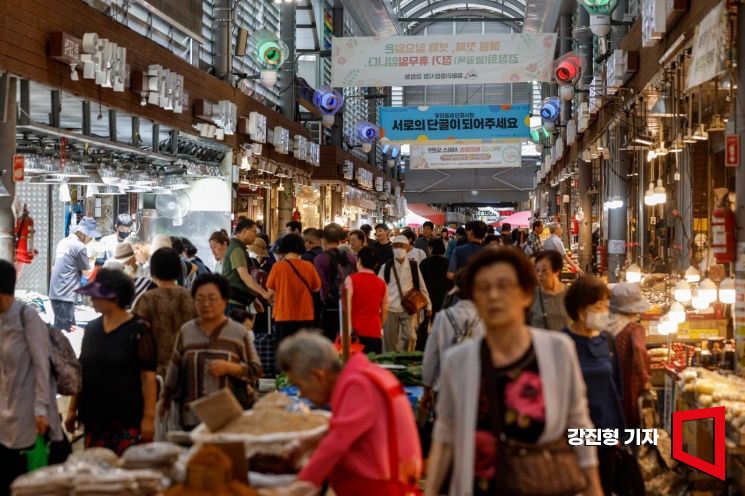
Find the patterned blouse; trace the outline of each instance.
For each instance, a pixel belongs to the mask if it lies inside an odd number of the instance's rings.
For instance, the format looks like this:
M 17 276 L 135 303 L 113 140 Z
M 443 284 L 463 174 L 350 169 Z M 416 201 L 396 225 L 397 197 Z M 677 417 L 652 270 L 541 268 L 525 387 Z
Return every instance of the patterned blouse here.
M 175 401 L 179 408 L 180 422 L 184 430 L 191 430 L 201 422 L 188 405 L 191 402 L 227 387 L 231 388 L 235 393 L 236 388 L 248 386 L 261 376 L 261 364 L 253 342 L 253 334 L 240 324 L 230 319 L 226 320 L 224 324 L 209 335 L 200 326 L 198 318 L 184 324 L 178 336 L 168 368 L 165 385 L 164 398 L 167 402 Z M 207 372 L 211 360 L 224 360 L 242 365 L 242 372 L 240 380 L 229 376 L 216 377 Z

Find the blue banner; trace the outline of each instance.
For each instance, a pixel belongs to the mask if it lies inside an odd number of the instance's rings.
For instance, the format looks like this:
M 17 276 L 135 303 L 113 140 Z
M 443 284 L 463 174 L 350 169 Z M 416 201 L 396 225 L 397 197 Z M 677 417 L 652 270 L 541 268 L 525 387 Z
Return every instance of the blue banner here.
M 409 141 L 478 140 L 499 138 L 512 139 L 529 137 L 530 127 L 530 108 L 527 103 L 517 105 L 488 105 L 401 107 L 380 107 L 379 112 L 382 135 L 393 141 Z

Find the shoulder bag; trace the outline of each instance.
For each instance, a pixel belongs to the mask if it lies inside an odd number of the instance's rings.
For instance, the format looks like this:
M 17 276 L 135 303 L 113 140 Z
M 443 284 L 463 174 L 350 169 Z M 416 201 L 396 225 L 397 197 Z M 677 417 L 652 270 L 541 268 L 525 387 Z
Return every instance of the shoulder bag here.
M 544 303 L 543 292 L 541 288 L 539 286 L 538 291 L 542 315 L 544 325 L 544 329 L 549 329 L 548 325 L 547 314 Z
M 572 496 L 583 492 L 587 486 L 587 481 L 583 471 L 579 466 L 574 449 L 564 437 L 552 442 L 541 444 L 530 444 L 512 440 L 504 434 L 502 403 L 497 397 L 498 390 L 496 378 L 487 364 L 491 360 L 487 347 L 483 346 L 481 356 L 483 375 L 487 392 L 492 428 L 497 440 L 497 484 L 506 494 L 540 496 Z
M 393 272 L 397 288 L 401 301 L 402 306 L 408 315 L 415 315 L 420 311 L 427 307 L 427 298 L 420 290 L 415 287 L 411 289 L 404 294 L 401 286 L 397 268 L 396 268 L 394 260 L 393 265 Z M 414 271 L 418 270 L 415 266 L 411 266 L 412 274 L 412 278 L 415 278 Z M 415 261 L 410 265 L 416 265 Z
M 308 290 L 312 298 L 314 292 L 312 290 L 310 286 L 307 282 L 302 276 L 294 265 L 288 260 L 284 261 L 287 262 L 290 267 L 297 276 L 302 282 L 303 284 Z

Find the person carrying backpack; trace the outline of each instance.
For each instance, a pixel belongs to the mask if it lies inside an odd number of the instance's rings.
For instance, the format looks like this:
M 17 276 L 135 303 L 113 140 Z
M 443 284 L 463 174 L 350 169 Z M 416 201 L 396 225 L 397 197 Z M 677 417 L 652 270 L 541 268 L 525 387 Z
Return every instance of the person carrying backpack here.
M 49 328 L 32 308 L 15 299 L 16 272 L 12 263 L 0 259 L 0 392 L 0 470 L 0 495 L 5 496 L 10 494 L 9 486 L 16 477 L 26 472 L 28 465 L 24 451 L 33 447 L 38 436 L 47 436 L 53 441 L 62 441 L 63 435 L 55 397 L 57 390 L 52 373 L 51 357 L 52 347 Z
M 383 352 L 400 351 L 414 351 L 416 343 L 416 330 L 420 311 L 425 310 L 427 318 L 432 316 L 432 305 L 424 279 L 416 261 L 408 260 L 406 248 L 410 242 L 406 236 L 400 235 L 393 238 L 393 247 L 394 259 L 387 262 L 381 267 L 378 275 L 387 284 L 389 300 L 389 314 L 384 325 Z
M 321 326 L 325 336 L 334 341 L 339 333 L 341 327 L 340 316 L 340 299 L 344 283 L 348 276 L 356 272 L 356 258 L 351 252 L 342 252 L 339 248 L 344 230 L 338 224 L 329 224 L 323 230 L 321 235 L 324 252 L 318 255 L 313 262 L 322 283 L 320 293 L 321 307 L 319 311 Z

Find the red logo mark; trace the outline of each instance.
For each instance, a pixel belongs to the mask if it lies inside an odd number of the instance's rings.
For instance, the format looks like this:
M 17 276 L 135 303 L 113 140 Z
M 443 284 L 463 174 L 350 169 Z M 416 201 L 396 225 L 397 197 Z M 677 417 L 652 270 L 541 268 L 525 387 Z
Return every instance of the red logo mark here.
M 725 480 L 726 467 L 725 424 L 725 406 L 676 412 L 672 412 L 672 457 L 677 460 L 696 469 L 723 481 Z M 683 451 L 683 423 L 687 421 L 702 420 L 710 418 L 714 420 L 714 464 L 710 463 Z

